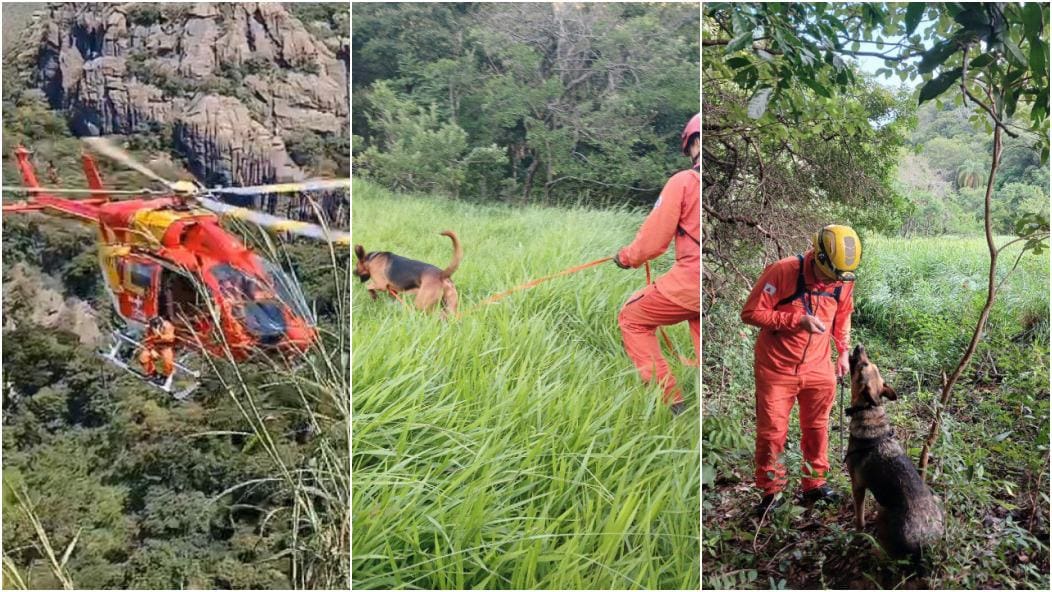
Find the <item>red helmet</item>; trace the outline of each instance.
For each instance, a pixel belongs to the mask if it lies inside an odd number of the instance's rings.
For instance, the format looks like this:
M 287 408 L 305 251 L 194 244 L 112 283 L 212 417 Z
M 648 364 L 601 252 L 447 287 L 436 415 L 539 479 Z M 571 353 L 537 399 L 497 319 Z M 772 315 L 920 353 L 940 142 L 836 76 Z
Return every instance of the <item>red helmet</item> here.
M 688 152 L 688 148 L 690 141 L 695 134 L 700 134 L 701 122 L 701 114 L 699 113 L 692 117 L 684 129 L 681 135 L 681 150 L 685 155 L 690 156 Z

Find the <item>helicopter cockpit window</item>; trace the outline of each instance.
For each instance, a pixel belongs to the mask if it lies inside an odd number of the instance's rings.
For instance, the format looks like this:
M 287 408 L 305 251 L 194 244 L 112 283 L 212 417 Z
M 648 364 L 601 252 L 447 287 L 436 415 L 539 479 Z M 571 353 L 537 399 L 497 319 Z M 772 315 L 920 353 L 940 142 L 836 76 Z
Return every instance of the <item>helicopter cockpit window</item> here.
M 147 291 L 152 288 L 153 277 L 156 270 L 156 265 L 132 261 L 128 268 L 128 279 L 131 285 L 143 291 Z
M 212 267 L 209 272 L 215 280 L 218 286 L 220 294 L 224 299 L 234 302 L 254 301 L 271 297 L 270 291 L 263 283 L 228 264 L 222 264 Z
M 313 324 L 315 320 L 312 312 L 307 304 L 297 281 L 277 265 L 261 257 L 256 256 L 255 261 L 261 266 L 273 285 L 278 297 L 300 317 L 307 320 Z
M 262 344 L 271 345 L 278 343 L 284 337 L 286 326 L 281 304 L 274 299 L 243 303 L 234 308 L 235 314 L 245 325 L 248 331 Z

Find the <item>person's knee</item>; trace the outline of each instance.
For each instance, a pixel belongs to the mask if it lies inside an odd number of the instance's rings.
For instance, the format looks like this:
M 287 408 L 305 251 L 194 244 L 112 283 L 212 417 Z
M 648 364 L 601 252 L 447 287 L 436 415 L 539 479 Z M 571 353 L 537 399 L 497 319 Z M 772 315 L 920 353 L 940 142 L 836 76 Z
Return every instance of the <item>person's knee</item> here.
M 762 423 L 757 426 L 756 436 L 758 440 L 774 443 L 780 443 L 786 440 L 788 432 L 788 425 L 780 425 L 775 421 L 770 423 Z

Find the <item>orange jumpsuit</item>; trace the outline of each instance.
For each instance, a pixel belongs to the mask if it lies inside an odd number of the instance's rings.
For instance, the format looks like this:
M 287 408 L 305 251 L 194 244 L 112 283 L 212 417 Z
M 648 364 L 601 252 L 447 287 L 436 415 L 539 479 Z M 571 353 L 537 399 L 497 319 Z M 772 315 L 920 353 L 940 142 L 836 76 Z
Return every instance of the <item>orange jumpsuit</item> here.
M 845 355 L 849 346 L 850 318 L 853 308 L 853 283 L 821 280 L 816 277 L 812 250 L 803 255 L 804 294 L 785 302 L 797 293 L 801 266 L 797 256 L 782 259 L 766 268 L 753 289 L 741 313 L 742 322 L 761 328 L 754 350 L 754 367 L 757 427 L 755 455 L 755 477 L 757 485 L 766 495 L 780 491 L 786 486 L 786 472 L 780 458 L 786 443 L 790 413 L 796 399 L 800 402 L 801 448 L 805 463 L 802 489 L 806 491 L 823 485 L 829 465 L 827 455 L 829 415 L 834 401 L 836 380 L 830 354 L 832 341 L 840 355 Z M 814 334 L 797 326 L 808 310 L 825 325 L 826 331 Z
M 618 253 L 618 259 L 622 264 L 635 268 L 665 252 L 670 242 L 675 240 L 676 261 L 671 269 L 650 285 L 632 295 L 620 311 L 618 319 L 626 351 L 645 382 L 656 380 L 664 389 L 664 402 L 671 405 L 682 401 L 683 397 L 661 351 L 656 332 L 659 326 L 688 321 L 696 355 L 700 355 L 700 180 L 698 170 L 685 170 L 674 175 L 664 187 L 654 208 L 642 225 L 633 242 Z
M 159 330 L 147 328 L 147 335 L 139 359 L 148 377 L 156 373 L 155 360 L 161 357 L 163 374 L 166 378 L 174 373 L 174 346 L 176 339 L 174 325 L 165 319 Z

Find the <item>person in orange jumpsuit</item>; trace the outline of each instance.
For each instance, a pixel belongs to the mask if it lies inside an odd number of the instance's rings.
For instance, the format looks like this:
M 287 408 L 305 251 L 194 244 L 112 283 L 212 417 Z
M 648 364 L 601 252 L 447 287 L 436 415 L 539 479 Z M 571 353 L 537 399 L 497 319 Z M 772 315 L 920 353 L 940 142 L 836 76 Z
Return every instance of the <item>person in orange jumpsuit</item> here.
M 167 384 L 174 372 L 174 347 L 176 339 L 174 324 L 158 316 L 151 319 L 147 329 L 147 333 L 139 359 L 148 378 L 158 384 Z M 159 358 L 162 362 L 162 373 L 157 375 L 155 361 Z
M 653 209 L 641 226 L 633 242 L 619 251 L 613 260 L 621 269 L 636 268 L 665 252 L 670 242 L 675 241 L 676 260 L 672 268 L 653 283 L 632 295 L 620 311 L 618 319 L 626 352 L 645 382 L 657 382 L 664 389 L 663 401 L 676 416 L 684 410 L 683 396 L 662 353 L 656 334 L 658 327 L 688 321 L 696 355 L 700 355 L 700 168 L 698 162 L 700 150 L 700 114 L 696 114 L 681 133 L 681 147 L 684 154 L 692 159 L 692 168 L 674 174 L 663 189 Z
M 757 510 L 761 512 L 782 504 L 784 499 L 780 494 L 787 484 L 786 471 L 781 458 L 786 442 L 790 412 L 796 400 L 800 405 L 801 447 L 804 463 L 801 487 L 805 502 L 821 501 L 836 502 L 840 495 L 826 484 L 829 415 L 834 401 L 836 379 L 848 373 L 848 357 L 854 274 L 861 257 L 861 243 L 853 230 L 847 226 L 828 225 L 815 236 L 814 247 L 803 254 L 781 259 L 766 268 L 751 292 L 741 313 L 742 322 L 761 328 L 754 349 L 754 365 L 756 412 L 755 479 L 764 496 Z M 835 345 L 838 355 L 836 369 L 831 362 L 831 344 Z

